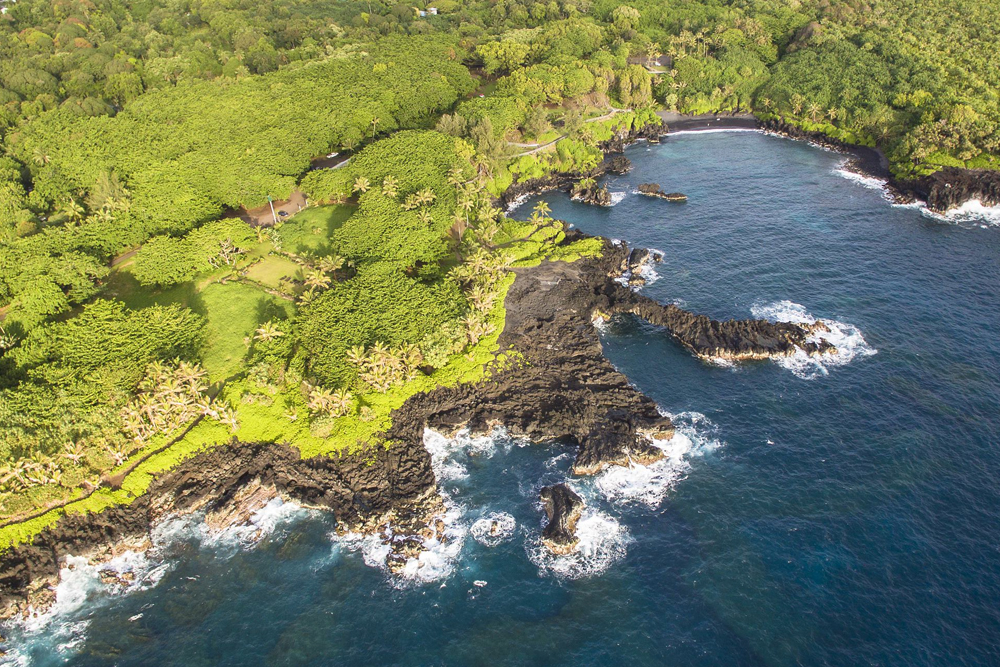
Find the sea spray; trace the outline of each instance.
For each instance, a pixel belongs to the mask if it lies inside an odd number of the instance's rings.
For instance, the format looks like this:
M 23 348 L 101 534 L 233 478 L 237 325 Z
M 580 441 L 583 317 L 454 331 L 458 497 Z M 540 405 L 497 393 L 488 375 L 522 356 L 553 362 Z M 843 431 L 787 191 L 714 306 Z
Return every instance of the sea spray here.
M 513 534 L 516 523 L 511 516 L 498 513 L 482 518 L 487 524 L 471 523 L 469 507 L 461 501 L 462 485 L 470 476 L 468 465 L 470 457 L 492 458 L 499 450 L 508 451 L 514 446 L 523 445 L 527 442 L 510 436 L 504 429 L 498 427 L 488 435 L 472 436 L 468 430 L 462 430 L 450 437 L 428 428 L 424 432 L 424 445 L 431 457 L 431 464 L 445 509 L 436 519 L 440 519 L 444 529 L 440 536 L 419 538 L 420 550 L 418 554 L 407 557 L 401 566 L 389 569 L 386 559 L 392 551 L 392 544 L 396 539 L 417 540 L 413 535 L 394 535 L 392 524 L 379 534 L 352 533 L 331 536 L 335 549 L 343 548 L 360 553 L 365 563 L 386 573 L 390 585 L 399 589 L 447 579 L 455 570 L 470 531 L 477 541 L 493 546 L 509 539 Z
M 669 491 L 690 472 L 692 459 L 717 450 L 724 444 L 715 437 L 718 428 L 704 415 L 697 412 L 685 412 L 677 415 L 664 414 L 672 419 L 675 431 L 670 439 L 651 439 L 652 443 L 664 453 L 662 458 L 648 465 L 610 466 L 594 478 L 593 484 L 596 489 L 607 501 L 617 504 L 638 504 L 653 509 L 659 507 Z
M 253 513 L 248 524 L 213 531 L 205 522 L 204 512 L 168 516 L 151 527 L 149 548 L 142 550 L 127 550 L 110 560 L 92 563 L 87 557 L 69 555 L 64 559 L 56 586 L 54 604 L 42 611 L 31 611 L 26 619 L 5 624 L 11 639 L 16 646 L 6 657 L 11 664 L 30 665 L 32 651 L 63 656 L 68 660 L 85 640 L 87 628 L 93 615 L 116 598 L 155 587 L 177 563 L 176 552 L 183 551 L 183 545 L 194 543 L 213 552 L 217 557 L 226 558 L 272 534 L 311 512 L 275 497 L 264 507 Z
M 517 523 L 513 516 L 505 512 L 489 512 L 473 524 L 470 531 L 474 539 L 485 546 L 494 547 L 506 542 L 513 538 Z
M 552 576 L 565 579 L 578 579 L 596 576 L 606 572 L 612 565 L 625 557 L 632 538 L 628 528 L 613 516 L 589 505 L 583 512 L 577 523 L 576 532 L 578 543 L 575 549 L 567 554 L 557 555 L 541 542 L 541 529 L 525 542 L 525 550 L 531 562 L 537 566 L 540 576 Z
M 822 319 L 829 331 L 812 334 L 807 338 L 807 342 L 818 342 L 822 339 L 830 343 L 836 348 L 836 352 L 815 356 L 799 350 L 791 356 L 775 358 L 775 363 L 789 370 L 799 378 L 810 379 L 828 375 L 830 368 L 846 365 L 856 358 L 874 355 L 878 351 L 867 343 L 859 329 L 854 325 L 829 319 Z M 767 304 L 755 304 L 750 308 L 754 317 L 775 322 L 786 322 L 798 324 L 811 324 L 818 320 L 803 307 L 805 306 L 786 300 Z

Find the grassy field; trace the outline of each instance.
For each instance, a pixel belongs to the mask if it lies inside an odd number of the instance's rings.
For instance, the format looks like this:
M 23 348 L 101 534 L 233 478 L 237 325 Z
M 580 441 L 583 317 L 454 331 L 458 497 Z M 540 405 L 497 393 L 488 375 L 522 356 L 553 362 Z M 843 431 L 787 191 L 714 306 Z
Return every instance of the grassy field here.
M 277 255 L 270 255 L 252 266 L 247 272 L 246 277 L 254 281 L 275 289 L 282 289 L 283 285 L 283 279 L 302 279 L 302 266 L 287 258 Z
M 252 334 L 254 330 L 266 321 L 287 319 L 294 311 L 294 305 L 289 301 L 270 295 L 258 288 L 241 283 L 229 282 L 225 284 L 214 283 L 209 285 L 199 292 L 199 308 L 195 310 L 207 318 L 207 334 L 206 347 L 203 356 L 203 364 L 211 382 L 226 380 L 240 372 L 247 349 L 244 339 Z
M 281 239 L 282 250 L 296 254 L 308 252 L 318 255 L 327 255 L 332 252 L 329 240 L 333 233 L 337 229 L 353 214 L 355 207 L 346 205 L 308 207 L 280 225 L 277 229 Z

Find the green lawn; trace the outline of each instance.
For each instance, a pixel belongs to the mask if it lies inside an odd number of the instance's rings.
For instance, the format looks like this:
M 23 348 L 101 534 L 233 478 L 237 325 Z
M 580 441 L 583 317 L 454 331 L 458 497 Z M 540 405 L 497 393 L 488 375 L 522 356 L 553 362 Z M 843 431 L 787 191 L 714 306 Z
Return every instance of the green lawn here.
M 260 324 L 273 319 L 285 319 L 293 313 L 294 305 L 290 302 L 268 294 L 257 288 L 237 282 L 231 282 L 224 284 L 210 284 L 198 293 L 198 303 L 191 307 L 207 318 L 207 337 L 203 360 L 203 365 L 212 382 L 228 379 L 242 370 L 242 361 L 247 351 L 244 341 Z
M 357 207 L 345 205 L 331 205 L 306 208 L 281 224 L 278 228 L 284 251 L 298 254 L 306 251 L 319 255 L 326 255 L 332 252 L 329 241 L 334 231 L 340 227 L 355 211 Z
M 250 268 L 247 273 L 247 278 L 278 290 L 284 286 L 281 281 L 282 278 L 295 278 L 302 271 L 302 267 L 288 258 L 276 255 L 270 255 Z

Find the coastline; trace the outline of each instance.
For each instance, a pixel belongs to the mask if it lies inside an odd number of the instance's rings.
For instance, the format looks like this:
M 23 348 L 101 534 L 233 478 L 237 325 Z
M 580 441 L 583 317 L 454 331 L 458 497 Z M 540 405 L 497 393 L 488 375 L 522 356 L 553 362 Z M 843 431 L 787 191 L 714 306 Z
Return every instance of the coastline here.
M 102 562 L 114 556 L 121 545 L 147 544 L 150 529 L 164 517 L 201 510 L 238 521 L 249 512 L 240 491 L 253 483 L 271 490 L 266 495 L 333 512 L 341 525 L 374 533 L 391 523 L 402 544 L 424 533 L 441 507 L 429 455 L 422 442 L 425 426 L 449 433 L 464 428 L 486 433 L 496 423 L 535 441 L 563 440 L 579 446 L 574 474 L 594 474 L 609 465 L 648 464 L 663 454 L 648 441 L 670 437 L 674 426 L 604 356 L 592 321 L 628 312 L 663 328 L 695 356 L 704 359 L 756 360 L 788 355 L 801 348 L 810 331 L 799 326 L 751 320 L 720 322 L 638 295 L 626 283 L 650 257 L 648 252 L 605 241 L 602 256 L 516 269 L 514 284 L 505 300 L 506 318 L 499 345 L 526 362 L 491 372 L 486 380 L 417 394 L 392 413 L 392 425 L 385 435 L 392 448 L 375 447 L 354 456 L 302 458 L 294 448 L 280 443 L 233 443 L 197 455 L 156 479 L 147 493 L 128 506 L 114 506 L 95 514 L 66 514 L 25 543 L 0 553 L 0 619 L 37 613 L 52 603 L 62 561 L 70 554 Z M 752 115 L 689 117 L 683 131 L 749 129 L 780 133 L 781 128 L 766 128 Z M 639 139 L 664 136 L 664 127 L 649 126 L 603 143 L 606 159 L 594 173 L 600 176 L 610 170 L 624 148 Z M 571 186 L 582 174 L 558 174 L 511 187 L 500 199 L 504 203 L 533 193 Z M 856 156 L 859 147 L 835 144 L 805 136 L 791 136 Z M 871 148 L 856 168 L 881 168 L 881 154 Z M 568 230 L 566 243 L 585 236 Z
M 663 111 L 657 114 L 667 123 L 670 130 L 667 135 L 685 132 L 737 130 L 756 130 L 794 140 L 807 142 L 849 156 L 849 161 L 844 167 L 847 171 L 883 182 L 888 198 L 896 204 L 920 204 L 935 215 L 945 215 L 972 202 L 978 202 L 985 207 L 1000 206 L 1000 171 L 946 167 L 930 175 L 912 179 L 898 179 L 891 173 L 889 161 L 880 149 L 840 141 L 818 132 L 805 131 L 780 119 L 762 120 L 749 113 L 728 113 L 689 115 Z

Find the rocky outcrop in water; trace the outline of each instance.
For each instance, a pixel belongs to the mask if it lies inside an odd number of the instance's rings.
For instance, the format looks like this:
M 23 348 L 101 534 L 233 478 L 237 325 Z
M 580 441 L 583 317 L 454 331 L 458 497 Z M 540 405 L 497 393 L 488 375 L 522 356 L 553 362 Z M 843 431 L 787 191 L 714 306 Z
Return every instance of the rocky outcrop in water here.
M 609 173 L 619 175 L 623 175 L 630 172 L 632 169 L 632 164 L 630 160 L 623 155 L 619 154 L 607 156 L 604 162 L 605 168 L 604 166 L 605 173 Z
M 652 324 L 663 327 L 684 346 L 700 358 L 742 361 L 747 360 L 758 360 L 789 356 L 801 350 L 812 356 L 836 352 L 835 346 L 824 340 L 814 341 L 810 339 L 813 333 L 821 333 L 827 329 L 822 322 L 808 325 L 754 319 L 717 321 L 705 316 L 691 313 L 672 304 L 663 305 L 651 299 L 637 295 L 634 300 L 617 303 L 613 312 L 633 314 Z
M 607 154 L 616 153 L 622 153 L 630 145 L 641 139 L 653 141 L 658 141 L 660 137 L 666 135 L 668 131 L 667 125 L 661 118 L 658 123 L 651 123 L 638 130 L 633 130 L 617 134 L 611 138 L 598 144 L 602 151 Z
M 512 184 L 496 201 L 496 205 L 505 209 L 523 198 L 542 193 L 557 190 L 569 192 L 574 196 L 587 191 L 595 192 L 595 197 L 600 198 L 606 196 L 606 202 L 598 205 L 610 206 L 610 196 L 606 188 L 597 186 L 596 180 L 609 173 L 621 174 L 626 173 L 631 169 L 631 162 L 623 155 L 615 155 L 604 159 L 595 169 L 584 172 L 572 173 L 559 173 Z M 580 186 L 580 182 L 595 181 L 586 187 Z M 605 195 L 596 195 L 596 190 L 603 190 Z M 586 203 L 597 203 L 591 200 Z
M 579 541 L 576 535 L 576 527 L 585 504 L 582 498 L 565 483 L 543 487 L 540 496 L 549 521 L 542 532 L 542 542 L 549 550 L 558 555 L 567 554 L 575 549 Z
M 646 196 L 659 198 L 673 202 L 683 202 L 687 200 L 686 194 L 676 192 L 670 193 L 663 192 L 660 185 L 653 183 L 647 183 L 645 184 L 640 184 L 637 189 L 639 193 Z
M 600 186 L 593 184 L 581 187 L 579 182 L 573 188 L 573 194 L 572 198 L 576 201 L 592 205 L 608 207 L 612 205 L 611 195 L 606 186 Z

